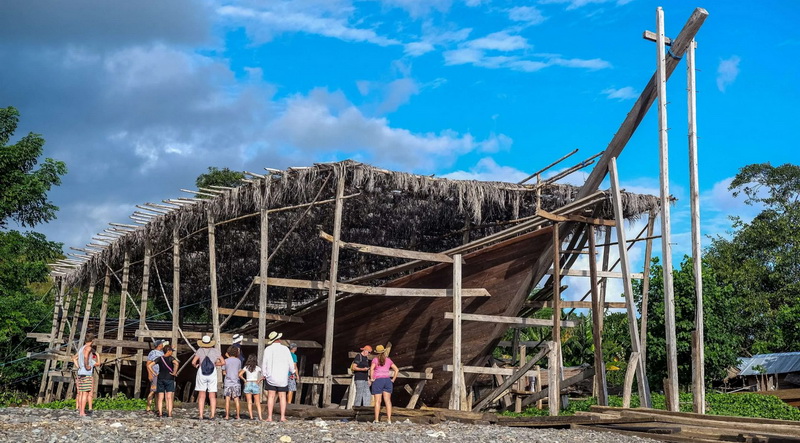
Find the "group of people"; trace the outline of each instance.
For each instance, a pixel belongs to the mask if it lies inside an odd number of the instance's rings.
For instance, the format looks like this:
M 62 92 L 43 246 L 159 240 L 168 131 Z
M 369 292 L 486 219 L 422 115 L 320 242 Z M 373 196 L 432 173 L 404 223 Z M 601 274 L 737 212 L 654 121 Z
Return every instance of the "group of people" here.
M 263 419 L 261 405 L 262 384 L 267 396 L 267 421 L 272 421 L 276 396 L 279 403 L 280 421 L 286 421 L 286 406 L 293 401 L 299 379 L 297 363 L 297 345 L 293 343 L 286 345 L 281 340 L 283 334 L 273 331 L 267 336 L 267 344 L 260 367 L 255 354 L 245 357 L 241 344 L 244 336 L 235 333 L 232 344 L 226 349 L 224 359 L 211 336 L 205 335 L 197 342 L 198 348 L 191 360 L 192 366 L 197 369 L 195 384 L 200 421 L 204 419 L 204 411 L 207 396 L 210 404 L 209 418 L 214 420 L 216 411 L 216 394 L 218 390 L 218 369 L 224 375 L 223 390 L 225 401 L 225 419 L 231 418 L 231 399 L 235 405 L 236 418 L 240 419 L 240 399 L 243 393 L 246 398 L 249 417 L 254 420 L 253 407 L 255 403 L 259 421 Z M 391 423 L 393 385 L 398 375 L 398 368 L 388 356 L 387 350 L 381 345 L 376 346 L 374 353 L 370 344 L 362 347 L 351 364 L 356 390 L 354 406 L 368 406 L 374 404 L 375 422 L 378 422 L 382 402 L 386 405 L 387 420 Z M 146 366 L 150 387 L 146 402 L 146 411 L 151 411 L 152 403 L 156 398 L 155 414 L 160 417 L 172 417 L 176 384 L 175 378 L 179 369 L 179 362 L 174 355 L 174 349 L 167 340 L 157 340 L 148 355 Z M 92 373 L 99 360 L 92 333 L 87 333 L 83 346 L 78 351 L 73 360 L 77 367 L 76 387 L 78 392 L 76 406 L 80 416 L 92 415 L 93 383 Z

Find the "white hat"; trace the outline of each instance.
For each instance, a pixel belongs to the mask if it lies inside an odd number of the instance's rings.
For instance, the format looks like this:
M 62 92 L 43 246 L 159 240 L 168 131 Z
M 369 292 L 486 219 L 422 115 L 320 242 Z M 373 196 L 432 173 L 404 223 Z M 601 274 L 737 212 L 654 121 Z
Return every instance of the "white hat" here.
M 215 341 L 208 335 L 204 335 L 201 340 L 197 342 L 197 343 L 199 347 L 208 348 L 212 347 L 215 345 Z
M 282 337 L 282 333 L 279 333 L 275 331 L 272 331 L 268 336 L 268 344 L 271 344 Z
M 232 343 L 241 343 L 243 340 L 243 335 L 239 334 L 234 334 L 233 336 Z

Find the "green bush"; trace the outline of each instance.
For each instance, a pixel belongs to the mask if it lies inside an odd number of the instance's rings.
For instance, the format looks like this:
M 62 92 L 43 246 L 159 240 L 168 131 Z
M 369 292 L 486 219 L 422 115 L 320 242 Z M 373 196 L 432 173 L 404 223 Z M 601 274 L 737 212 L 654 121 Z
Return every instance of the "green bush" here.
M 33 397 L 25 392 L 13 391 L 0 391 L 0 407 L 14 407 L 23 406 L 32 403 Z
M 143 399 L 131 399 L 120 393 L 114 397 L 101 397 L 94 399 L 93 404 L 95 410 L 138 410 L 145 409 L 147 402 Z M 38 405 L 34 405 L 34 407 L 53 409 L 73 409 L 77 406 L 74 398 L 67 400 L 60 400 Z
M 721 394 L 710 393 L 706 394 L 707 414 L 718 415 L 790 420 L 800 420 L 800 409 L 790 406 L 774 396 L 755 394 Z M 584 400 L 570 400 L 568 408 L 559 413 L 563 416 L 573 415 L 578 411 L 589 411 L 590 407 L 597 404 L 595 397 Z M 692 412 L 693 398 L 692 393 L 683 393 L 679 395 L 680 412 Z M 541 410 L 531 407 L 520 413 L 506 412 L 502 415 L 511 416 L 546 416 L 549 412 L 545 409 Z M 665 395 L 652 394 L 652 401 L 654 409 L 666 410 Z M 622 407 L 622 398 L 618 396 L 609 396 L 609 406 Z M 631 407 L 639 407 L 639 399 L 637 395 L 633 395 L 631 399 Z

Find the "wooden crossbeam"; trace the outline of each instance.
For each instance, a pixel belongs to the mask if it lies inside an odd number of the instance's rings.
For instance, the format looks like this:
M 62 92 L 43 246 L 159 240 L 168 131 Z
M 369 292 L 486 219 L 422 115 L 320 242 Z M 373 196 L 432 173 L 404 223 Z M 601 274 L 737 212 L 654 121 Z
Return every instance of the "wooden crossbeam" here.
M 560 303 L 562 308 L 585 309 L 591 309 L 592 305 L 591 301 L 563 301 Z M 524 307 L 541 308 L 545 307 L 552 308 L 554 303 L 550 300 L 537 301 L 525 302 Z M 621 309 L 627 308 L 625 302 L 605 302 L 604 308 Z
M 561 270 L 561 276 L 580 277 L 591 277 L 590 271 L 586 270 L 582 270 L 571 269 L 567 270 Z M 623 273 L 619 272 L 601 271 L 597 271 L 597 277 L 602 278 L 623 278 Z M 632 279 L 644 279 L 644 274 L 642 273 L 629 273 Z M 553 272 L 552 269 L 547 271 L 547 275 L 552 275 Z
M 452 289 L 399 288 L 366 286 L 343 283 L 337 283 L 336 287 L 337 291 L 369 295 L 388 296 L 411 297 L 452 297 Z M 331 284 L 328 280 L 322 281 L 305 280 L 278 278 L 269 277 L 267 281 L 269 286 L 275 286 L 308 289 L 327 290 Z M 462 289 L 462 297 L 487 297 L 491 294 L 484 288 L 470 288 L 466 289 Z M 255 284 L 260 284 L 260 277 L 255 276 Z
M 595 372 L 594 368 L 590 367 L 580 373 L 560 382 L 560 388 L 563 392 L 564 389 L 594 376 Z M 528 396 L 522 400 L 522 406 L 523 408 L 535 402 L 548 396 L 548 390 L 541 390 L 543 391 L 538 391 Z
M 490 393 L 474 406 L 472 410 L 476 413 L 493 401 L 508 389 L 530 370 L 531 370 L 538 361 L 551 351 L 552 345 L 542 349 L 534 356 L 511 375 L 499 386 L 490 392 Z
M 596 225 L 609 226 L 615 226 L 616 222 L 613 220 L 586 217 L 575 214 L 561 215 L 554 214 L 544 210 L 538 209 L 535 214 L 550 221 L 563 222 L 572 221 Z
M 509 376 L 518 371 L 518 368 L 504 368 L 496 367 L 474 366 L 461 366 L 464 373 L 484 374 L 495 375 Z M 443 371 L 448 372 L 453 372 L 453 365 L 447 364 L 442 367 Z M 538 371 L 534 370 L 530 370 L 524 376 L 531 376 L 536 375 Z
M 169 338 L 173 335 L 171 330 L 165 331 L 155 331 L 157 330 L 141 331 L 137 330 L 134 335 L 149 338 Z M 304 340 L 294 340 L 287 338 L 282 338 L 281 341 L 288 343 L 293 343 L 297 344 L 299 348 L 306 348 L 321 349 L 322 345 L 316 341 Z M 205 332 L 184 331 L 184 334 L 187 339 L 199 339 L 209 334 Z M 220 336 L 220 340 L 225 343 L 232 343 L 233 334 L 222 333 Z M 247 337 L 241 342 L 246 345 L 257 345 L 257 339 L 255 338 Z
M 344 248 L 364 253 L 399 258 L 436 262 L 445 263 L 453 263 L 453 258 L 443 253 L 431 253 L 414 251 L 399 249 L 341 241 L 340 239 L 339 245 Z M 333 236 L 320 230 L 319 234 L 320 238 L 330 242 L 334 241 Z
M 554 322 L 553 319 L 539 319 L 520 317 L 499 316 L 493 315 L 472 314 L 462 313 L 461 316 L 463 321 L 473 321 L 510 324 L 513 327 L 552 327 Z M 579 324 L 575 321 L 565 320 L 561 322 L 561 327 L 574 328 Z M 453 312 L 445 312 L 444 319 L 453 319 Z
M 250 311 L 238 309 L 222 308 L 218 308 L 218 313 L 221 315 L 230 315 L 238 317 L 253 318 L 260 318 L 259 312 L 255 311 Z M 267 313 L 264 317 L 269 320 L 297 323 L 305 323 L 301 317 Z

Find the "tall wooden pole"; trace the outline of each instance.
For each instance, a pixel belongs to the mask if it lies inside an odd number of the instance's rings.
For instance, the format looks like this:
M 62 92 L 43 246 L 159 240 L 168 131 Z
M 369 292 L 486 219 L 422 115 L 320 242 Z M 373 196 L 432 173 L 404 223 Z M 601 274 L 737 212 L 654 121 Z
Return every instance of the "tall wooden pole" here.
M 600 296 L 597 281 L 597 256 L 595 236 L 595 230 L 593 225 L 588 225 L 589 257 L 590 285 L 591 293 L 594 355 L 595 379 L 595 383 L 597 387 L 597 397 L 598 405 L 604 406 L 608 406 L 608 397 L 606 375 L 602 347 L 602 336 L 604 316 L 604 305 L 600 303 Z
M 130 255 L 127 249 L 124 255 L 123 274 L 118 321 L 118 325 L 116 339 L 120 341 L 124 339 L 124 330 L 126 319 L 126 307 L 128 295 L 129 274 L 130 262 Z M 116 396 L 119 390 L 120 373 L 122 353 L 122 346 L 117 346 L 116 350 L 114 370 L 114 375 L 112 383 L 112 396 Z
M 92 270 L 90 275 L 89 286 L 88 288 L 86 304 L 82 321 L 79 339 L 79 347 L 83 345 L 88 329 L 89 318 L 90 318 L 96 284 L 97 275 L 95 270 Z
M 651 210 L 649 214 L 646 230 L 646 234 L 644 264 L 642 287 L 642 305 L 640 331 L 641 346 L 640 357 L 646 364 L 647 334 L 648 312 L 648 307 L 650 283 L 650 265 L 652 254 L 652 239 L 656 215 L 655 211 Z
M 140 316 L 139 321 L 139 331 L 143 333 L 147 328 L 146 320 L 147 318 L 147 310 L 149 291 L 150 263 L 151 261 L 151 247 L 150 240 L 146 237 L 144 247 L 143 269 L 140 308 L 139 312 Z M 136 369 L 134 387 L 134 397 L 138 399 L 141 395 L 143 349 L 138 349 L 136 355 Z M 144 342 L 144 335 L 138 337 L 138 342 Z
M 82 299 L 82 293 L 79 291 L 76 295 L 75 305 L 72 318 L 69 335 L 66 344 L 67 344 L 66 349 L 68 353 L 72 353 L 72 348 L 77 354 L 78 348 L 74 343 Z M 68 385 L 67 391 L 65 395 L 66 400 L 72 398 L 75 379 L 71 379 Z M 59 383 L 56 398 L 61 399 L 63 383 Z M 62 369 L 65 369 L 67 362 L 62 362 Z
M 216 340 L 216 348 L 221 354 L 221 336 L 219 315 L 217 275 L 217 270 L 214 215 L 210 209 L 207 210 L 208 233 L 208 245 L 209 267 L 210 282 L 211 302 L 211 314 L 214 339 Z M 222 387 L 222 370 L 217 370 L 218 385 Z M 218 389 L 217 397 L 221 399 L 223 391 Z
M 63 278 L 59 280 L 59 289 L 56 295 L 53 311 L 52 323 L 47 352 L 53 353 L 54 349 L 59 320 L 59 315 L 61 311 L 66 289 L 66 283 Z M 46 360 L 37 399 L 37 404 L 41 404 L 45 401 L 46 387 L 48 385 L 49 379 L 48 374 L 52 364 L 53 368 L 56 360 L 51 358 Z
M 453 365 L 451 395 L 450 403 L 451 409 L 457 410 L 461 410 L 463 406 L 461 393 L 464 381 L 463 377 L 461 351 L 462 325 L 461 317 L 462 313 L 462 300 L 461 296 L 462 282 L 462 273 L 461 254 L 455 254 L 453 257 Z
M 105 333 L 109 300 L 111 280 L 110 268 L 107 265 L 104 279 L 104 283 L 99 316 L 99 320 L 97 338 L 102 340 L 105 336 Z M 98 391 L 98 386 L 101 378 L 102 372 L 99 370 L 93 374 L 93 395 L 97 395 Z M 101 358 L 102 360 L 103 347 L 98 345 L 98 354 L 101 354 Z
M 328 296 L 327 314 L 323 369 L 324 379 L 323 406 L 331 405 L 332 385 L 332 366 L 336 292 L 337 288 L 338 275 L 339 247 L 341 233 L 343 200 L 347 168 L 341 167 L 337 181 L 336 206 L 335 205 L 334 224 L 331 262 L 330 273 L 330 284 Z
M 68 321 L 68 314 L 71 301 L 73 296 L 70 288 L 67 292 L 61 311 L 61 318 L 59 324 L 58 331 L 56 339 L 57 347 L 60 348 L 63 346 L 63 337 L 65 326 Z M 52 390 L 53 384 L 53 379 L 49 377 L 45 394 L 45 402 L 49 402 L 54 399 Z M 57 367 L 58 363 L 57 361 L 50 366 L 54 369 Z M 67 351 L 69 351 L 69 346 L 66 347 Z M 58 386 L 62 386 L 61 381 Z M 57 394 L 60 395 L 60 390 Z
M 268 229 L 269 225 L 268 220 L 268 200 L 266 192 L 269 192 L 269 183 L 265 180 L 264 186 L 267 187 L 260 212 L 260 274 L 259 297 L 259 305 L 258 309 L 259 313 L 258 326 L 258 348 L 257 352 L 259 365 L 262 361 L 266 334 L 266 319 L 268 300 L 268 287 L 267 283 L 268 275 Z
M 637 325 L 637 316 L 632 287 L 630 267 L 627 253 L 623 211 L 617 170 L 616 159 L 611 159 L 609 164 L 610 174 L 610 179 L 616 225 L 617 240 L 624 293 L 626 301 L 632 353 L 638 358 L 630 360 L 639 366 L 636 371 L 641 407 L 652 407 L 648 381 L 646 375 L 645 366 L 641 356 L 639 331 Z
M 702 277 L 702 267 L 700 217 L 699 187 L 696 121 L 696 83 L 695 54 L 696 42 L 692 41 L 687 52 L 688 108 L 690 192 L 690 197 L 692 224 L 692 251 L 696 298 L 695 327 L 695 340 L 693 340 L 693 378 L 693 412 L 705 414 L 704 356 L 704 319 Z
M 177 347 L 179 338 L 180 324 L 180 247 L 179 228 L 178 230 L 177 222 L 173 228 L 173 258 L 172 262 L 173 268 L 172 293 L 172 334 L 171 339 L 173 347 Z
M 561 251 L 561 243 L 559 229 L 559 223 L 554 223 L 552 232 L 553 238 L 553 314 L 552 312 L 553 324 L 552 334 L 553 342 L 553 349 L 550 354 L 549 365 L 551 366 L 549 376 L 550 394 L 548 398 L 549 409 L 550 415 L 558 415 L 560 408 L 561 363 L 561 296 L 560 292 L 561 282 L 561 265 L 560 261 Z
M 664 24 L 664 15 L 662 7 L 658 7 L 656 15 L 657 53 L 657 63 L 656 80 L 658 104 L 658 112 L 660 159 L 660 189 L 662 236 L 662 254 L 664 293 L 667 365 L 669 382 L 666 394 L 669 398 L 670 411 L 678 411 L 678 383 L 674 293 L 673 286 L 671 246 L 671 236 L 668 150 L 666 85 L 667 81 Z

